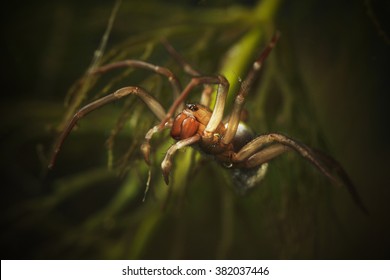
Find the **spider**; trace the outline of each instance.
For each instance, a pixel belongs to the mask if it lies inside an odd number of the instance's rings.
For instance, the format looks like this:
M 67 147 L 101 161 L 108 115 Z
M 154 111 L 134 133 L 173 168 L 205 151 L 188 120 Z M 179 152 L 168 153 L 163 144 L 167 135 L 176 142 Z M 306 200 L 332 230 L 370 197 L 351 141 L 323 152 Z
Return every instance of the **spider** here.
M 167 50 L 191 77 L 190 81 L 183 90 L 178 79 L 169 69 L 139 60 L 126 60 L 112 63 L 95 69 L 91 74 L 100 74 L 116 68 L 129 67 L 146 69 L 166 77 L 172 86 L 174 100 L 168 111 L 150 94 L 144 89 L 138 86 L 130 86 L 124 87 L 83 107 L 77 111 L 57 139 L 49 164 L 49 170 L 53 167 L 64 141 L 78 121 L 89 113 L 111 102 L 133 95 L 140 98 L 157 118 L 159 122 L 146 133 L 141 149 L 146 163 L 150 164 L 151 139 L 154 134 L 169 128 L 171 137 L 177 141 L 167 151 L 161 165 L 162 172 L 165 182 L 169 185 L 169 177 L 172 167 L 172 160 L 175 153 L 184 147 L 191 146 L 214 159 L 232 172 L 232 178 L 239 191 L 243 192 L 255 186 L 265 175 L 269 161 L 289 151 L 294 151 L 312 164 L 335 185 L 345 185 L 360 208 L 367 212 L 351 180 L 340 164 L 333 158 L 296 140 L 280 133 L 271 133 L 255 136 L 252 132 L 241 120 L 245 99 L 264 62 L 276 44 L 280 36 L 278 31 L 252 64 L 235 97 L 233 106 L 230 115 L 224 119 L 224 113 L 225 103 L 229 87 L 229 83 L 223 75 L 210 76 L 202 75 L 191 67 L 167 41 L 161 41 Z M 185 104 L 184 101 L 196 86 L 204 86 L 200 102 L 196 104 Z M 214 109 L 210 111 L 210 94 L 216 84 L 217 91 Z

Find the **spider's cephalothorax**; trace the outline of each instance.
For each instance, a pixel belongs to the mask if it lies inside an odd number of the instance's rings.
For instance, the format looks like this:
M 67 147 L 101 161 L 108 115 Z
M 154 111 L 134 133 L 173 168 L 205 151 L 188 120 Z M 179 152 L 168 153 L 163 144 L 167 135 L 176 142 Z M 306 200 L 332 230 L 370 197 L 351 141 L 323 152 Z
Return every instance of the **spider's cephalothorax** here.
M 116 68 L 125 67 L 130 67 L 147 69 L 168 78 L 173 90 L 174 98 L 173 102 L 167 112 L 158 101 L 143 88 L 136 86 L 130 86 L 122 88 L 81 108 L 73 117 L 55 143 L 54 150 L 49 166 L 53 166 L 57 155 L 64 141 L 78 120 L 90 112 L 106 104 L 130 95 L 135 95 L 141 99 L 160 121 L 147 132 L 141 148 L 145 160 L 149 165 L 150 141 L 153 135 L 167 128 L 171 129 L 171 135 L 177 142 L 169 148 L 161 165 L 165 183 L 169 183 L 169 175 L 172 168 L 172 158 L 176 151 L 187 146 L 197 146 L 203 153 L 213 157 L 217 161 L 232 171 L 234 182 L 242 192 L 256 185 L 258 181 L 262 179 L 266 171 L 268 161 L 288 151 L 294 151 L 310 162 L 334 184 L 344 184 L 348 189 L 359 206 L 366 211 L 350 179 L 339 163 L 331 157 L 324 154 L 280 133 L 270 133 L 254 137 L 250 130 L 241 121 L 241 116 L 246 97 L 253 83 L 265 60 L 275 45 L 279 37 L 278 32 L 254 62 L 236 95 L 230 115 L 224 118 L 225 102 L 229 87 L 229 83 L 224 76 L 208 76 L 202 75 L 191 67 L 176 51 L 171 45 L 163 41 L 168 52 L 182 65 L 184 70 L 193 77 L 184 89 L 182 88 L 178 79 L 169 69 L 138 60 L 126 60 L 106 65 L 95 70 L 90 74 L 100 74 Z M 199 104 L 184 104 L 185 100 L 195 87 L 200 86 L 204 87 Z M 218 85 L 214 109 L 210 110 L 210 95 L 213 90 L 213 85 Z
M 211 137 L 206 137 L 205 133 L 205 129 L 210 120 L 212 115 L 212 111 L 208 108 L 200 104 L 186 104 L 186 108 L 180 113 L 176 117 L 173 122 L 171 130 L 171 136 L 176 140 L 183 140 L 191 137 L 197 135 L 201 136 L 198 144 L 201 150 L 207 154 L 213 155 L 217 155 L 227 150 L 230 145 L 225 145 L 221 144 L 221 137 L 225 134 L 226 128 L 222 122 L 219 123 L 216 129 L 212 134 Z

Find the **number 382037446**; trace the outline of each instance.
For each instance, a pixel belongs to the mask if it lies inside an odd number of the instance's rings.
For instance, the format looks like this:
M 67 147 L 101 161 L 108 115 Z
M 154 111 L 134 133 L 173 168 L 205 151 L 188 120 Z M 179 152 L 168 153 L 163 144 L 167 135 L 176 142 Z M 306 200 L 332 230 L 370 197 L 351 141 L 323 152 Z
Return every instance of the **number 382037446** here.
M 216 275 L 256 275 L 265 276 L 269 275 L 269 271 L 268 267 L 253 267 L 247 266 L 249 267 L 216 267 L 215 272 Z

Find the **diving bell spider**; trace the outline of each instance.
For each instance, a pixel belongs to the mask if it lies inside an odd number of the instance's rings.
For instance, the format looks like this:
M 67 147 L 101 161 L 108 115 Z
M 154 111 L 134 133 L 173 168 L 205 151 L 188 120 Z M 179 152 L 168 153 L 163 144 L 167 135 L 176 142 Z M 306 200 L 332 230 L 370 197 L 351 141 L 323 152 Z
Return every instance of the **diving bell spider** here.
M 352 195 L 356 203 L 364 210 L 365 209 L 352 183 L 347 174 L 338 162 L 331 157 L 309 147 L 285 135 L 278 133 L 272 133 L 256 136 L 241 122 L 241 115 L 246 97 L 253 83 L 265 60 L 279 39 L 279 33 L 276 33 L 268 44 L 253 63 L 245 79 L 241 84 L 234 101 L 232 111 L 227 121 L 223 121 L 224 108 L 229 87 L 229 83 L 223 75 L 205 76 L 195 70 L 178 54 L 174 48 L 165 41 L 163 43 L 168 51 L 192 78 L 183 90 L 178 80 L 169 69 L 138 60 L 127 60 L 109 64 L 98 68 L 90 74 L 100 74 L 116 68 L 124 67 L 143 68 L 167 77 L 172 87 L 174 95 L 173 103 L 167 112 L 158 101 L 143 88 L 136 86 L 130 86 L 122 88 L 81 108 L 68 123 L 55 144 L 53 153 L 49 165 L 49 169 L 53 167 L 57 156 L 64 141 L 79 119 L 91 112 L 113 101 L 132 95 L 139 97 L 149 108 L 159 120 L 158 124 L 151 128 L 147 133 L 141 148 L 146 163 L 150 164 L 149 158 L 151 146 L 150 141 L 153 135 L 167 128 L 171 128 L 170 136 L 178 141 L 169 148 L 161 165 L 164 180 L 168 185 L 170 172 L 172 168 L 172 159 L 177 150 L 190 146 L 196 147 L 203 153 L 212 157 L 218 162 L 232 171 L 234 183 L 241 192 L 254 186 L 263 178 L 269 161 L 288 151 L 294 151 L 310 162 L 335 185 L 344 184 Z M 201 84 L 203 88 L 200 104 L 184 104 L 184 102 L 193 89 Z M 217 85 L 217 92 L 214 110 L 209 110 L 210 95 L 213 90 L 212 85 Z

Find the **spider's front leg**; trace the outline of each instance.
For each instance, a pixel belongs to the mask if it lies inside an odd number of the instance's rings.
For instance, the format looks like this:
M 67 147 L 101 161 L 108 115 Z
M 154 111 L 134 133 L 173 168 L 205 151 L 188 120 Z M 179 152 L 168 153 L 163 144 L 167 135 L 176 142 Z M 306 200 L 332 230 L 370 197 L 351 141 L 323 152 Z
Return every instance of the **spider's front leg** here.
M 161 41 L 164 46 L 169 54 L 173 57 L 186 73 L 193 77 L 202 76 L 201 72 L 197 71 L 190 63 L 188 63 L 182 55 L 165 39 L 161 40 Z M 204 88 L 202 92 L 201 97 L 200 104 L 209 107 L 210 103 L 210 99 L 211 95 L 214 91 L 212 86 L 208 84 L 204 84 L 203 86 Z
M 150 144 L 150 140 L 153 135 L 170 125 L 168 118 L 165 118 L 166 114 L 165 110 L 158 101 L 143 89 L 139 87 L 131 86 L 120 89 L 113 93 L 99 99 L 83 107 L 77 111 L 67 124 L 65 128 L 56 140 L 48 167 L 50 169 L 54 166 L 57 156 L 64 141 L 78 121 L 80 119 L 91 112 L 109 103 L 126 96 L 131 95 L 135 95 L 141 98 L 144 102 L 160 121 L 165 120 L 164 125 L 160 124 L 149 130 L 145 137 L 145 140 L 141 148 L 145 160 L 149 165 Z M 142 61 L 131 59 L 112 63 L 99 67 L 88 73 L 88 75 L 98 75 L 106 73 L 114 69 L 129 67 L 141 69 L 145 69 L 166 77 L 171 85 L 174 99 L 177 99 L 181 91 L 181 84 L 175 75 L 167 68 Z M 84 78 L 78 81 L 78 86 L 85 82 Z M 181 109 L 183 104 L 177 104 L 176 109 Z
M 122 88 L 113 93 L 99 99 L 83 107 L 78 111 L 75 114 L 72 118 L 67 124 L 65 129 L 61 133 L 57 139 L 54 145 L 52 154 L 49 163 L 48 168 L 51 169 L 54 165 L 59 152 L 64 142 L 67 137 L 79 120 L 88 114 L 97 109 L 107 104 L 127 96 L 132 95 L 138 96 L 149 108 L 155 115 L 161 121 L 166 115 L 165 110 L 160 103 L 145 90 L 139 87 L 133 86 Z
M 172 157 L 174 153 L 178 150 L 191 145 L 194 144 L 199 141 L 201 137 L 199 134 L 195 134 L 195 135 L 189 138 L 184 139 L 177 142 L 170 147 L 166 153 L 166 155 L 162 163 L 161 162 L 161 167 L 165 183 L 168 185 L 169 183 L 169 176 L 172 166 Z

